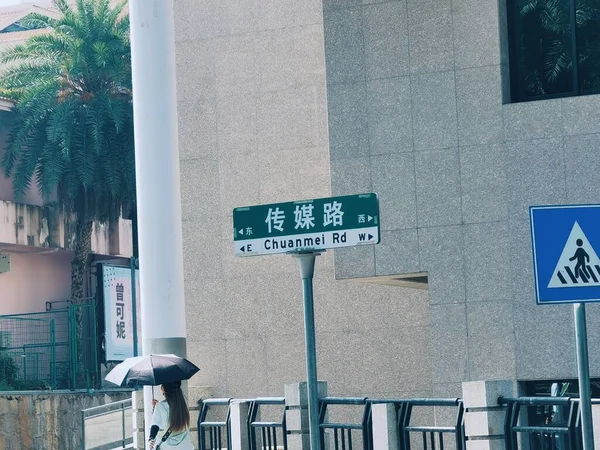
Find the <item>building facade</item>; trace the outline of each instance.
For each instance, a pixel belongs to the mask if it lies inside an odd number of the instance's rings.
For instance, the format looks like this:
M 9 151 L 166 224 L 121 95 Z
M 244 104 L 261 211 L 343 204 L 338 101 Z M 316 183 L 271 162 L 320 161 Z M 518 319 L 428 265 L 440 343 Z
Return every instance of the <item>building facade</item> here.
M 232 209 L 239 206 L 375 191 L 381 200 L 381 244 L 328 252 L 317 259 L 315 286 L 318 373 L 333 394 L 377 396 L 461 396 L 461 382 L 473 380 L 560 380 L 577 378 L 571 306 L 535 306 L 528 207 L 533 205 L 599 202 L 600 164 L 600 96 L 547 85 L 537 89 L 519 86 L 532 78 L 515 70 L 525 56 L 511 57 L 511 33 L 520 26 L 518 5 L 501 0 L 284 0 L 276 2 L 176 0 L 175 9 L 186 298 L 189 355 L 202 369 L 191 385 L 211 387 L 218 396 L 281 395 L 284 383 L 305 379 L 301 283 L 296 261 L 286 255 L 239 259 L 233 258 Z M 589 348 L 600 344 L 598 307 L 588 306 Z M 407 286 L 405 277 L 421 280 L 426 276 L 426 290 Z M 590 353 L 591 376 L 600 376 L 600 360 Z

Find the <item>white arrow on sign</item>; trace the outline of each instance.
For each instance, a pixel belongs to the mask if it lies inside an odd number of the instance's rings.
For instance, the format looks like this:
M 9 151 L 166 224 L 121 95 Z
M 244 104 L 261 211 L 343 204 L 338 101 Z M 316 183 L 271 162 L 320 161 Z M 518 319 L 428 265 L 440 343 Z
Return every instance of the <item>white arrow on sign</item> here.
M 243 228 L 239 230 L 239 234 L 244 235 L 244 229 Z
M 373 217 L 369 215 L 368 216 L 368 222 L 372 221 L 373 219 Z

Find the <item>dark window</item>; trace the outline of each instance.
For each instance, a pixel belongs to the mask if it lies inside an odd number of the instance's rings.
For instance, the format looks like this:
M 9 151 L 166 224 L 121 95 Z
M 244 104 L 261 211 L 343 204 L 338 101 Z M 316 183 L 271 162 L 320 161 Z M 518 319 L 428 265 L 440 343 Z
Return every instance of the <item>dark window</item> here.
M 522 101 L 596 93 L 600 93 L 600 0 L 508 0 L 510 17 L 509 26 L 511 49 L 511 88 L 513 101 Z

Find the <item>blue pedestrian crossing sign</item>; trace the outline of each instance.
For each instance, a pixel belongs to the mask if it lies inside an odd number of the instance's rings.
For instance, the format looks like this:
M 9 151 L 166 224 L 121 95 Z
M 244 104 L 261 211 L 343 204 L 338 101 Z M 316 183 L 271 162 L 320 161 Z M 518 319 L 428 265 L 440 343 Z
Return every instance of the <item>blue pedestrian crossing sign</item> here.
M 562 206 L 538 206 L 530 207 L 531 230 L 536 298 L 537 304 L 596 302 L 600 301 L 600 243 L 600 205 L 566 205 Z

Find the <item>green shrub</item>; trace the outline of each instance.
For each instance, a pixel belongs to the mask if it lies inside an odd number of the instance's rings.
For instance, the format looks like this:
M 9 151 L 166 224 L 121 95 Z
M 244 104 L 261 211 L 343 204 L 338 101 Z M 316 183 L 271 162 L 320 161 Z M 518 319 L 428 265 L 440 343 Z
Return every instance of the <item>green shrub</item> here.
M 9 388 L 14 385 L 17 379 L 19 368 L 11 356 L 5 353 L 0 352 L 0 390 L 8 390 L 5 388 Z

